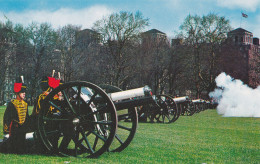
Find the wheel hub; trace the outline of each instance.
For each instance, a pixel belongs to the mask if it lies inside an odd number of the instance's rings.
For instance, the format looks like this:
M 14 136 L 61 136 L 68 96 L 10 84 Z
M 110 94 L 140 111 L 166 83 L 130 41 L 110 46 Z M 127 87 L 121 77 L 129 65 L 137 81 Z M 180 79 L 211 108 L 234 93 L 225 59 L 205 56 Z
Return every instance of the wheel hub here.
M 79 118 L 74 118 L 72 122 L 74 126 L 77 126 L 79 124 L 80 120 Z

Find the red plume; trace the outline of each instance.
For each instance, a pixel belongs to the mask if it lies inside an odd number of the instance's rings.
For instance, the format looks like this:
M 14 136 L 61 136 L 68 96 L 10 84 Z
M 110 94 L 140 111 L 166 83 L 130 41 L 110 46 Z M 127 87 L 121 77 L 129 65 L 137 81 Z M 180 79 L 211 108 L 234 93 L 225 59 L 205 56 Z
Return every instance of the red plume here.
M 53 88 L 57 88 L 59 86 L 60 80 L 56 80 L 56 79 L 52 77 L 48 77 L 48 85 Z
M 14 92 L 20 92 L 21 91 L 22 83 L 14 83 Z

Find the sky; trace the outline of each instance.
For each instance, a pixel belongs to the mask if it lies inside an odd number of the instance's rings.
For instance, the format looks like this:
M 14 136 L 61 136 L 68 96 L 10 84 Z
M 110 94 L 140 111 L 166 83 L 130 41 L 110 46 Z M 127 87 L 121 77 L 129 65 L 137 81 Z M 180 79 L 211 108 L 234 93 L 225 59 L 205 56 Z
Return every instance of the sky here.
M 92 27 L 94 22 L 103 18 L 104 17 L 116 12 L 125 11 L 136 13 L 138 11 L 142 13 L 145 18 L 149 18 L 150 25 L 144 30 L 156 29 L 165 33 L 166 33 L 169 38 L 173 38 L 177 33 L 181 24 L 183 23 L 185 18 L 189 15 L 197 15 L 201 17 L 210 13 L 214 13 L 219 16 L 223 16 L 230 21 L 232 28 L 235 29 L 240 27 L 252 32 L 254 37 L 260 38 L 260 0 L 0 0 L 0 22 L 6 22 L 6 17 L 14 23 L 19 23 L 27 26 L 33 22 L 42 23 L 46 22 L 51 24 L 53 28 L 57 29 L 68 24 L 77 25 L 81 26 L 83 29 Z M 247 14 L 248 18 L 243 18 L 241 12 Z

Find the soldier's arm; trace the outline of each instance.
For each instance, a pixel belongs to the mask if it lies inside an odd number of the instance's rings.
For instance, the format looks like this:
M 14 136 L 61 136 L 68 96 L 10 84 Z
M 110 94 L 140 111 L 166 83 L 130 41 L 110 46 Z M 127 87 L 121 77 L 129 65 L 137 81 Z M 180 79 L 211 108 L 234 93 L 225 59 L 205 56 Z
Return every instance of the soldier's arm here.
M 33 111 L 32 112 L 31 116 L 36 116 L 37 114 L 38 107 L 38 103 L 39 97 L 37 97 L 34 103 Z
M 12 125 L 14 121 L 14 125 L 15 124 L 17 123 L 16 116 L 17 115 L 16 110 L 14 106 L 11 102 L 9 102 L 5 111 L 4 116 L 4 133 L 6 134 L 10 132 L 10 128 Z
M 15 112 L 14 114 L 15 110 L 14 105 L 10 102 L 9 102 L 5 111 L 4 115 L 4 119 L 7 124 L 10 125 L 11 121 L 15 119 Z

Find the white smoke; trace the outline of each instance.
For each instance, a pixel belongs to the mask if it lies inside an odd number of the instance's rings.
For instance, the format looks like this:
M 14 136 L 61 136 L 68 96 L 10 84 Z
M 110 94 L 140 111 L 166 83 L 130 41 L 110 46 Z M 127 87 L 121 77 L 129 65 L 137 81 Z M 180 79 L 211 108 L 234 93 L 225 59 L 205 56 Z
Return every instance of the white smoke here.
M 260 86 L 259 86 L 255 89 L 253 89 L 244 84 L 241 80 L 234 79 L 225 73 L 221 73 L 216 79 L 216 83 L 219 88 L 210 93 L 209 96 L 213 98 L 218 100 L 217 113 L 226 117 L 260 117 Z

